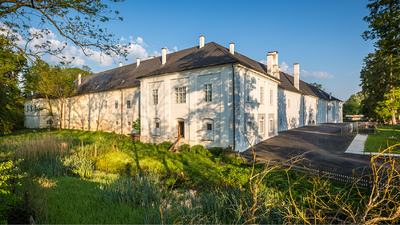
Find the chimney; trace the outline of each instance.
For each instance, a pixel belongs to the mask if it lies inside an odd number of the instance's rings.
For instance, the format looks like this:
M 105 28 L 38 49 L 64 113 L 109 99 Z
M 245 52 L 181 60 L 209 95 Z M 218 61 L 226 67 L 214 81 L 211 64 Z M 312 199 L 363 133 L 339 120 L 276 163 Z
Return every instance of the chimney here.
M 137 58 L 137 67 L 139 67 L 140 63 L 140 58 Z
M 163 48 L 162 49 L 162 64 L 163 66 L 166 62 L 166 49 L 168 48 L 165 47 Z
M 273 76 L 279 79 L 280 79 L 280 74 L 279 76 L 280 69 L 278 65 L 278 51 L 274 51 L 272 52 L 268 52 L 267 59 L 267 72 Z
M 204 48 L 205 42 L 205 38 L 203 35 L 199 37 L 199 48 L 200 50 L 203 46 Z
M 81 74 L 78 74 L 78 86 L 82 85 L 81 84 Z
M 330 101 L 332 98 L 332 93 L 330 92 L 329 97 Z
M 233 56 L 234 54 L 234 43 L 232 43 L 234 42 L 230 43 L 230 47 L 229 51 Z
M 299 90 L 299 63 L 294 63 L 294 84 L 295 88 Z
M 119 67 L 122 67 L 123 65 L 123 63 L 121 62 L 119 62 Z

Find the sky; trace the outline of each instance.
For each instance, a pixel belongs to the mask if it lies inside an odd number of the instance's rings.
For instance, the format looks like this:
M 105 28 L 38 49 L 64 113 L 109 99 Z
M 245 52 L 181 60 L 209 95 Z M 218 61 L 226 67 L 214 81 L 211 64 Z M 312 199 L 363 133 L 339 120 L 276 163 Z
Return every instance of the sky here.
M 136 62 L 137 56 L 143 60 L 152 55 L 159 56 L 162 47 L 167 47 L 170 53 L 199 45 L 199 36 L 204 35 L 206 43 L 213 41 L 228 48 L 230 42 L 235 42 L 235 51 L 260 62 L 266 63 L 267 53 L 271 51 L 278 51 L 281 71 L 293 74 L 293 63 L 300 63 L 300 79 L 309 83 L 315 82 L 321 84 L 327 92 L 344 101 L 354 94 L 361 90 L 359 75 L 363 65 L 363 59 L 370 53 L 374 51 L 373 42 L 363 40 L 361 36 L 364 31 L 368 29 L 368 24 L 362 19 L 370 13 L 367 8 L 368 0 L 314 0 L 292 1 L 288 0 L 276 1 L 225 1 L 221 0 L 205 1 L 141 1 L 125 0 L 125 2 L 112 3 L 105 1 L 111 9 L 119 11 L 124 21 L 113 21 L 101 24 L 105 28 L 123 43 L 131 43 L 131 49 L 126 61 L 121 59 L 101 58 L 99 52 L 94 49 L 91 57 L 84 56 L 81 51 L 69 44 L 64 54 L 68 57 L 76 57 L 72 64 L 76 66 L 88 65 L 95 73 L 104 71 L 117 67 L 120 60 L 125 65 Z M 57 45 L 64 41 L 56 31 L 49 28 L 53 33 L 44 38 Z M 56 63 L 54 58 L 44 59 Z

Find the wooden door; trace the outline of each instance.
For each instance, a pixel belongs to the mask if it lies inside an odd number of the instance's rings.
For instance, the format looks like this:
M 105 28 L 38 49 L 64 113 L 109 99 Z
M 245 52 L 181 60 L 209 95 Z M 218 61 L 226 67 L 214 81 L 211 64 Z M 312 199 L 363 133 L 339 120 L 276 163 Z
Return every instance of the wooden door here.
M 178 136 L 184 137 L 184 122 L 182 121 L 178 121 Z

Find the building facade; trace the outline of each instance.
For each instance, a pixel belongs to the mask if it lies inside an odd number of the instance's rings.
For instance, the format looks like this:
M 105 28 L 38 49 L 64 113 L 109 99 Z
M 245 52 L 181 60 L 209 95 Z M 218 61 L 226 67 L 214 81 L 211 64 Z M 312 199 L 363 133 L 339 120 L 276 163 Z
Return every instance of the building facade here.
M 204 36 L 200 36 L 199 46 L 168 54 L 163 47 L 161 57 L 154 57 L 128 65 L 82 78 L 78 78 L 76 95 L 68 99 L 63 106 L 62 128 L 95 131 L 99 130 L 124 134 L 136 132 L 132 127 L 133 121 L 140 117 L 141 141 L 155 143 L 166 141 L 174 142 L 180 136 L 181 144 L 186 143 L 192 145 L 201 144 L 207 147 L 221 146 L 226 147 L 230 146 L 239 151 L 244 151 L 249 147 L 248 138 L 253 145 L 276 135 L 281 131 L 311 124 L 333 122 L 342 122 L 342 102 L 320 90 L 298 79 L 298 72 L 294 77 L 279 71 L 278 60 L 278 52 L 268 52 L 268 65 L 264 65 L 234 51 L 234 43 L 227 48 L 212 42 L 205 45 Z M 25 103 L 26 127 L 38 128 L 51 126 L 51 120 L 48 116 L 48 105 L 44 99 L 33 98 Z M 58 107 L 53 107 L 57 127 L 60 121 Z M 62 104 L 56 100 L 52 100 L 55 106 Z

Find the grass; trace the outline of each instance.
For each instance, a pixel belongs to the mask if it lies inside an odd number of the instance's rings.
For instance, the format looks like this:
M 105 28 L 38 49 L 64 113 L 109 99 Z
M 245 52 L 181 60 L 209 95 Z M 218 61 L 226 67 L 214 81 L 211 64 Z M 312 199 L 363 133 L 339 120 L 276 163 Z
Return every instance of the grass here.
M 366 141 L 364 149 L 364 152 L 380 152 L 395 144 L 399 143 L 400 139 L 400 125 L 386 125 L 384 126 L 377 126 L 377 129 L 376 134 L 372 134 L 368 135 L 367 141 Z M 392 149 L 390 153 L 400 153 L 400 146 L 399 146 Z
M 214 223 L 245 223 L 248 216 L 248 208 L 252 203 L 252 198 L 249 194 L 248 179 L 252 168 L 224 155 L 212 155 L 210 152 L 198 149 L 177 154 L 168 152 L 168 143 L 157 145 L 135 142 L 131 143 L 130 138 L 111 133 L 71 130 L 55 131 L 31 129 L 22 131 L 15 135 L 0 137 L 0 159 L 10 157 L 23 160 L 22 167 L 28 174 L 19 192 L 21 196 L 29 192 L 29 209 L 24 210 L 33 213 L 36 223 Z M 282 223 L 287 222 L 296 223 L 299 212 L 294 209 L 288 195 L 289 186 L 292 188 L 292 198 L 301 206 L 305 208 L 307 196 L 313 185 L 308 177 L 295 172 L 281 170 L 269 173 L 265 178 L 260 190 L 260 201 L 265 202 L 260 211 L 257 223 Z M 336 192 L 343 191 L 346 185 L 331 183 L 329 188 Z M 157 174 L 156 182 L 148 177 L 152 174 Z M 194 190 L 195 195 L 187 195 L 188 190 Z M 262 166 L 256 166 L 256 173 L 262 170 Z

